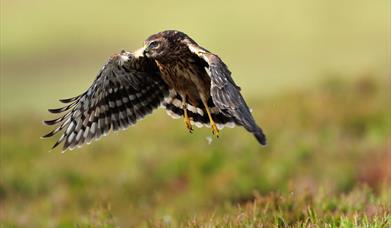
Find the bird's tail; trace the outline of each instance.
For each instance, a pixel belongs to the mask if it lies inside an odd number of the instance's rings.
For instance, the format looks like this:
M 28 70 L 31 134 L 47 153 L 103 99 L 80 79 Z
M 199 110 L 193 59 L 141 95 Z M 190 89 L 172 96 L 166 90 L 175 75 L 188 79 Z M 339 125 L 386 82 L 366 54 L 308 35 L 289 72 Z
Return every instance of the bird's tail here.
M 261 145 L 266 146 L 267 144 L 267 140 L 265 135 L 260 127 L 257 127 L 257 129 L 254 133 L 253 131 L 253 134 L 257 140 Z
M 163 103 L 163 107 L 165 108 L 167 112 L 172 118 L 177 119 L 183 117 L 184 113 L 182 106 L 183 102 L 181 96 L 174 90 L 170 90 L 170 93 Z M 186 104 L 187 110 L 188 115 L 191 121 L 191 123 L 198 127 L 210 127 L 210 121 L 207 114 L 206 110 L 201 101 L 200 101 L 198 106 L 194 106 L 188 103 Z M 211 113 L 213 119 L 217 125 L 218 128 L 221 129 L 225 127 L 233 127 L 237 125 L 234 118 L 227 116 L 220 111 L 213 103 L 213 102 L 210 98 L 208 102 L 208 107 Z

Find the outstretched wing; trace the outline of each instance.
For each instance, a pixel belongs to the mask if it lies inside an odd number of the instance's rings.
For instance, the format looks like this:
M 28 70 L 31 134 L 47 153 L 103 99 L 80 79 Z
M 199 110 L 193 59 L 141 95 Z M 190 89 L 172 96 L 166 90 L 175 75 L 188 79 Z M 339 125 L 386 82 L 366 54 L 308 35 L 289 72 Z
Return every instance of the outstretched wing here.
M 155 62 L 144 57 L 139 57 L 132 53 L 124 51 L 111 57 L 98 74 L 95 80 L 88 90 L 82 94 L 73 98 L 60 100 L 63 103 L 68 104 L 64 107 L 56 109 L 48 109 L 52 113 L 62 113 L 61 117 L 43 122 L 48 125 L 58 125 L 57 128 L 42 137 L 44 138 L 50 137 L 64 129 L 63 133 L 53 147 L 54 148 L 63 142 L 63 150 L 75 148 L 107 134 L 111 130 L 116 131 L 120 129 L 124 129 L 133 124 L 159 106 L 168 92 L 168 87 L 162 80 Z
M 188 47 L 190 51 L 200 58 L 204 62 L 206 70 L 211 79 L 211 96 L 214 103 L 220 110 L 221 112 L 230 117 L 234 117 L 237 123 L 243 126 L 245 129 L 254 134 L 256 138 L 262 145 L 266 145 L 266 138 L 261 128 L 256 123 L 249 109 L 240 92 L 240 87 L 236 85 L 227 66 L 225 64 L 219 57 L 196 44 L 192 39 L 185 39 L 184 42 Z

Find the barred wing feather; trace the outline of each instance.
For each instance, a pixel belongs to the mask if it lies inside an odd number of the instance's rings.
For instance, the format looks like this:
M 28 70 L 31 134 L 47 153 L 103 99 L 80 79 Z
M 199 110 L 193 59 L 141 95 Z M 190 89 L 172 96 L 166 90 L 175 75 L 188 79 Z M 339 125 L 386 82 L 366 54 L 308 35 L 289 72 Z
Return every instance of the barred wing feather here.
M 122 52 L 111 57 L 107 63 L 101 69 L 92 85 L 82 94 L 72 98 L 59 100 L 66 106 L 56 109 L 48 109 L 52 113 L 62 113 L 61 117 L 43 122 L 48 125 L 58 125 L 55 129 L 42 137 L 47 138 L 52 136 L 63 130 L 62 134 L 52 149 L 63 143 L 63 150 L 71 149 L 81 146 L 86 143 L 90 143 L 92 139 L 97 139 L 111 131 L 116 131 L 121 129 L 125 129 L 157 108 L 168 94 L 168 87 L 161 78 L 159 71 L 154 61 L 143 57 L 139 57 L 123 50 Z

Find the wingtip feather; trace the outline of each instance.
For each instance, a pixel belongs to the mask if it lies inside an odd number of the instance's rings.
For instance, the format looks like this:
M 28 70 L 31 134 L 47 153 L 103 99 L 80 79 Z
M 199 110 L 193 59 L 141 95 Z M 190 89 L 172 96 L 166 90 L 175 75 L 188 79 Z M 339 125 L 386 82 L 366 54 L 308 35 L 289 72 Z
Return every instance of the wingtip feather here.
M 41 139 L 44 139 L 49 138 L 55 134 L 55 132 L 54 134 L 52 130 L 51 132 L 50 132 L 47 134 L 43 136 L 41 136 Z
M 255 132 L 254 135 L 258 142 L 263 146 L 267 146 L 267 140 L 265 135 L 260 128 L 259 131 Z
M 46 120 L 42 121 L 43 124 L 49 126 L 54 125 L 59 122 L 59 118 L 51 120 Z
M 66 103 L 64 104 L 69 103 L 70 103 L 78 99 L 80 96 L 75 96 L 75 97 L 64 99 L 60 99 L 58 100 L 62 103 Z

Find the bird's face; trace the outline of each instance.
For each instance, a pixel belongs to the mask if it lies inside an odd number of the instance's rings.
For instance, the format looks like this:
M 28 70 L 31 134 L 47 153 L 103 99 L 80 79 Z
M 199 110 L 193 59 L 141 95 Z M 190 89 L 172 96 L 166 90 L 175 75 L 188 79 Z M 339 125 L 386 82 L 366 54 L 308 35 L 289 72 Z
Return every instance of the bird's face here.
M 173 30 L 168 30 L 153 35 L 145 40 L 144 45 L 143 55 L 149 58 L 160 60 L 165 60 L 172 59 L 178 57 L 182 49 L 186 48 L 182 42 L 187 36 L 187 35 L 181 32 Z
M 158 37 L 154 39 L 149 39 L 145 41 L 144 46 L 144 51 L 143 53 L 146 57 L 151 58 L 157 59 L 166 55 L 167 50 L 169 50 L 169 45 L 168 40 L 163 37 Z

